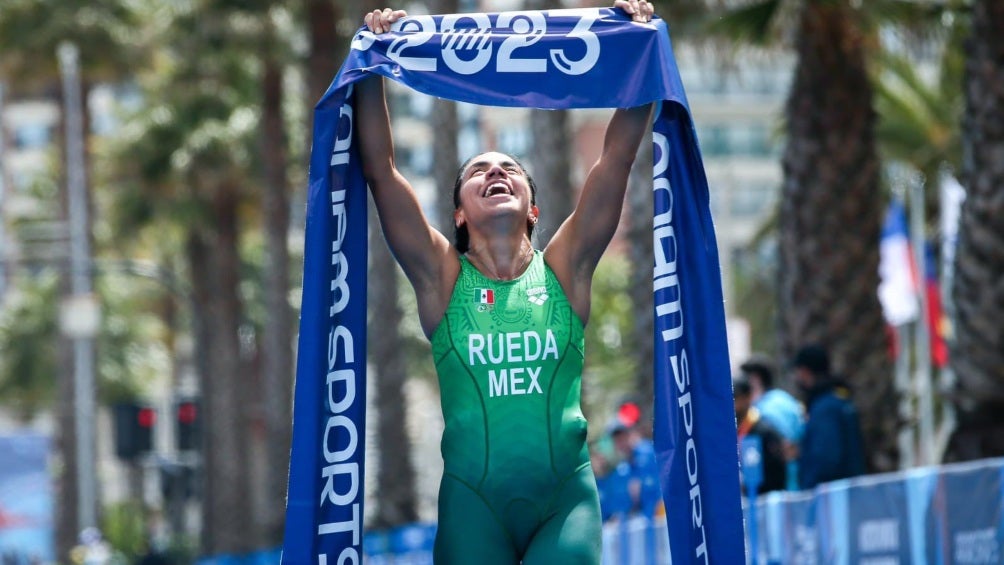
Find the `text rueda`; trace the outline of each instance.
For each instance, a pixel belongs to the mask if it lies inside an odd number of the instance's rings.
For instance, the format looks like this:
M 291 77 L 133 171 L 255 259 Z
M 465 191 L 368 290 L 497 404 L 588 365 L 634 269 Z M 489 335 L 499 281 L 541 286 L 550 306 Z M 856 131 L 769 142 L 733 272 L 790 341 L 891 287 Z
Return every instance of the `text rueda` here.
M 387 56 L 405 70 L 435 72 L 439 70 L 441 63 L 458 74 L 469 75 L 477 73 L 492 65 L 497 73 L 547 73 L 554 69 L 568 75 L 579 75 L 589 72 L 596 64 L 601 54 L 601 42 L 591 28 L 600 17 L 599 8 L 523 12 L 453 14 L 442 17 L 438 22 L 432 16 L 424 15 L 404 18 L 392 24 L 391 31 L 402 33 L 393 39 L 387 49 Z M 576 24 L 566 35 L 582 44 L 566 52 L 565 48 L 550 48 L 545 54 L 532 47 L 547 34 L 549 17 L 576 18 Z M 351 47 L 364 52 L 376 41 L 377 36 L 363 29 L 356 35 Z M 417 50 L 439 34 L 440 52 L 431 56 L 428 47 Z M 494 44 L 499 40 L 497 51 Z

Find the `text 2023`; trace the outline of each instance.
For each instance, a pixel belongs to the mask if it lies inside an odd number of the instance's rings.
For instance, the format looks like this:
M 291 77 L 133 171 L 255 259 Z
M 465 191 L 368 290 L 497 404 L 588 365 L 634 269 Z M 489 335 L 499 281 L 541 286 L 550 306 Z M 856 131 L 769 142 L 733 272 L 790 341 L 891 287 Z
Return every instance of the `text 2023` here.
M 599 9 L 555 10 L 556 15 L 577 17 L 578 21 L 566 36 L 582 42 L 584 49 L 575 49 L 583 55 L 573 60 L 560 48 L 550 49 L 547 57 L 531 57 L 519 51 L 535 44 L 542 39 L 547 30 L 547 19 L 543 12 L 505 12 L 497 14 L 494 26 L 489 15 L 481 13 L 446 15 L 437 23 L 432 16 L 416 16 L 400 20 L 392 26 L 392 31 L 408 33 L 392 40 L 386 54 L 404 69 L 414 71 L 436 71 L 440 60 L 457 74 L 471 75 L 483 70 L 494 60 L 495 71 L 502 73 L 547 73 L 550 64 L 560 72 L 570 75 L 581 75 L 593 68 L 598 60 L 601 48 L 599 38 L 589 29 L 600 16 Z M 440 57 L 414 56 L 406 52 L 430 41 L 438 33 L 442 35 Z M 493 33 L 504 36 L 496 53 L 492 39 Z M 473 58 L 462 58 L 457 51 L 475 52 Z M 463 20 L 465 27 L 457 27 Z

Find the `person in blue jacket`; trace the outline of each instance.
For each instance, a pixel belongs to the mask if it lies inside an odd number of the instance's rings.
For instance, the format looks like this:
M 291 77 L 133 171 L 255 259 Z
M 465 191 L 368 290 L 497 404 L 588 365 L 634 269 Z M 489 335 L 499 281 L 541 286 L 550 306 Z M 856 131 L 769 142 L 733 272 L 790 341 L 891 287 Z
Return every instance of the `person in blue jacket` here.
M 740 366 L 741 377 L 749 383 L 753 405 L 762 417 L 780 433 L 784 442 L 786 486 L 786 490 L 799 490 L 797 460 L 793 457 L 804 431 L 805 417 L 803 405 L 790 393 L 774 386 L 774 372 L 771 361 L 763 354 L 754 354 Z
M 615 446 L 627 465 L 628 480 L 627 486 L 631 504 L 631 512 L 650 517 L 655 515 L 661 503 L 661 489 L 659 484 L 658 465 L 653 441 L 643 436 L 637 423 L 626 423 L 617 419 L 610 430 Z
M 796 383 L 803 393 L 807 407 L 807 419 L 799 449 L 798 471 L 800 489 L 810 489 L 821 483 L 865 474 L 865 459 L 858 411 L 850 399 L 850 389 L 842 380 L 832 375 L 827 350 L 819 345 L 808 345 L 797 351 L 792 363 Z

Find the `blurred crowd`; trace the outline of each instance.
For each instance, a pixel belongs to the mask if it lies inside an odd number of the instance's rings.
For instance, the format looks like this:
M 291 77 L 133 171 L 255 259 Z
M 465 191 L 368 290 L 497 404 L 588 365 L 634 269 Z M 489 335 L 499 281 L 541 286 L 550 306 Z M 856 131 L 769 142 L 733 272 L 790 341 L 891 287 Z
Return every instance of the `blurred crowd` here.
M 865 460 L 859 417 L 847 380 L 831 371 L 829 353 L 824 346 L 813 344 L 800 348 L 784 368 L 793 385 L 790 391 L 777 385 L 778 370 L 766 355 L 755 354 L 742 363 L 732 382 L 737 432 L 737 449 L 747 437 L 759 437 L 762 478 L 755 488 L 756 494 L 779 490 L 806 490 L 825 482 L 857 476 L 865 473 Z M 655 452 L 651 431 L 637 401 L 625 401 L 618 405 L 602 436 L 590 445 L 590 457 L 597 480 L 603 521 L 623 519 L 633 515 L 657 516 L 664 512 Z M 744 496 L 751 494 L 751 485 L 742 484 Z
M 828 351 L 822 345 L 812 344 L 799 349 L 788 365 L 795 394 L 776 386 L 774 367 L 766 356 L 756 355 L 743 363 L 733 381 L 734 408 L 736 412 L 738 443 L 748 436 L 758 436 L 761 446 L 762 480 L 755 490 L 758 494 L 776 490 L 803 490 L 813 488 L 820 483 L 857 476 L 865 473 L 865 461 L 859 416 L 852 397 L 852 390 L 845 379 L 831 371 Z M 744 493 L 751 489 L 744 485 Z
M 652 517 L 662 513 L 663 507 L 655 450 L 651 435 L 651 427 L 645 424 L 638 402 L 626 401 L 619 405 L 612 420 L 607 426 L 602 437 L 591 445 L 590 454 L 599 494 L 603 522 L 624 518 L 637 514 Z

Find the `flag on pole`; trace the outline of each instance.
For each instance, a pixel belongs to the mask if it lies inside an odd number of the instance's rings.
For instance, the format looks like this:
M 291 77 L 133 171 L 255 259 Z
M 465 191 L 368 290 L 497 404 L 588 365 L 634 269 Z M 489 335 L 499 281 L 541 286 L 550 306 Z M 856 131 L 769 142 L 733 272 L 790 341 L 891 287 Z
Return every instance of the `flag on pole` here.
M 885 319 L 890 325 L 895 327 L 917 320 L 920 313 L 920 305 L 918 291 L 919 287 L 915 264 L 908 235 L 906 214 L 903 203 L 894 198 L 889 204 L 882 232 L 880 246 L 880 263 L 879 267 L 880 281 L 878 293 Z
M 942 306 L 941 293 L 941 286 L 938 275 L 938 264 L 935 257 L 934 247 L 929 240 L 925 245 L 925 277 L 924 286 L 927 308 L 928 335 L 930 340 L 931 361 L 935 367 L 942 368 L 948 364 L 948 347 L 946 342 L 948 321 Z

